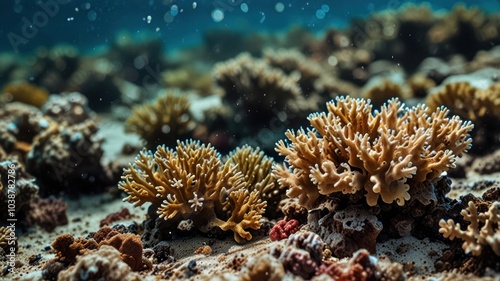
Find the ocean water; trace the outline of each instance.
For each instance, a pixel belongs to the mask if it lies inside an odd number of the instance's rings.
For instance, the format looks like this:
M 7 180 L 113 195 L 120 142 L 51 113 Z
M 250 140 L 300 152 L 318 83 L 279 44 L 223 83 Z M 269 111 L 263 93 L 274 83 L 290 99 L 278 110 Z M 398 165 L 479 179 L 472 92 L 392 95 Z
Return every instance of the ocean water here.
M 301 26 L 319 34 L 327 28 L 335 27 L 340 28 L 347 26 L 353 18 L 367 16 L 374 11 L 387 10 L 395 10 L 408 3 L 422 3 L 423 1 L 382 0 L 370 1 L 357 0 L 347 1 L 318 0 L 308 1 L 280 0 L 276 1 L 254 0 L 200 0 L 196 1 L 170 0 L 146 0 L 112 1 L 91 0 L 87 1 L 65 0 L 2 0 L 0 12 L 0 51 L 30 52 L 41 46 L 49 47 L 61 44 L 68 44 L 76 46 L 83 52 L 94 52 L 104 49 L 119 34 L 126 32 L 133 35 L 138 40 L 145 37 L 162 39 L 166 52 L 194 46 L 201 43 L 206 32 L 212 29 L 226 29 L 243 33 L 260 32 L 285 33 L 293 26 Z M 489 0 L 479 1 L 469 0 L 460 2 L 469 6 L 474 5 L 488 12 L 500 11 L 500 0 Z M 426 1 L 435 11 L 450 10 L 457 2 L 449 0 Z

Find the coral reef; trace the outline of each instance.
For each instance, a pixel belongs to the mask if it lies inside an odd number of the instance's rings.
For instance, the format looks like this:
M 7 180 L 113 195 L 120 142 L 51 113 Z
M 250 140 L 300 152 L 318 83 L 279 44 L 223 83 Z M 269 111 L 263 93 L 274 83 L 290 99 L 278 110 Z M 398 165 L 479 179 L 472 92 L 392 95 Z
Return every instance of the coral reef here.
M 42 184 L 41 194 L 53 194 L 63 191 L 74 194 L 102 189 L 109 180 L 102 165 L 101 160 L 103 154 L 102 145 L 103 139 L 98 134 L 98 127 L 95 121 L 89 119 L 83 122 L 69 126 L 59 125 L 55 123 L 51 123 L 49 127 L 34 138 L 32 148 L 27 156 L 26 163 L 27 168 Z
M 466 230 L 462 230 L 460 223 L 455 223 L 452 219 L 439 221 L 440 228 L 439 232 L 446 238 L 452 239 L 459 238 L 464 241 L 462 247 L 466 254 L 471 253 L 477 256 L 482 254 L 484 247 L 489 247 L 498 256 L 500 256 L 500 230 L 499 226 L 500 220 L 500 202 L 493 202 L 486 212 L 478 212 L 477 206 L 470 200 L 466 209 L 462 210 L 461 214 L 465 220 L 469 223 Z
M 43 229 L 49 232 L 53 231 L 57 226 L 64 225 L 68 224 L 67 209 L 67 205 L 64 200 L 52 197 L 45 199 L 41 198 L 37 196 L 31 200 L 28 207 L 29 211 L 27 215 L 26 220 L 29 225 L 38 225 Z
M 119 281 L 123 280 L 130 281 L 137 281 L 144 280 L 136 273 L 131 271 L 131 268 L 121 260 L 120 252 L 113 247 L 104 245 L 95 252 L 90 252 L 82 256 L 78 257 L 76 264 L 72 267 L 59 273 L 57 280 L 76 280 L 80 281 L 89 280 L 100 280 Z
M 143 104 L 132 109 L 132 113 L 126 122 L 125 126 L 127 132 L 135 133 L 139 134 L 146 143 L 147 147 L 151 149 L 161 144 L 171 147 L 176 144 L 177 139 L 191 138 L 195 124 L 189 111 L 190 104 L 185 96 L 168 93 L 159 97 L 152 103 Z
M 29 83 L 15 83 L 7 85 L 3 88 L 2 93 L 2 97 L 3 101 L 8 102 L 20 102 L 38 107 L 41 107 L 47 100 L 49 95 L 48 91 L 33 84 Z
M 422 105 L 412 108 L 404 108 L 397 99 L 392 99 L 373 115 L 371 104 L 365 100 L 346 97 L 339 97 L 334 101 L 327 103 L 329 113 L 313 113 L 308 118 L 313 128 L 306 131 L 302 129 L 296 132 L 287 131 L 286 135 L 292 144 L 288 145 L 283 141 L 278 141 L 276 151 L 283 155 L 288 166 L 275 166 L 273 173 L 280 185 L 289 187 L 287 195 L 291 197 L 298 197 L 300 204 L 310 209 L 318 204 L 317 200 L 326 195 L 333 196 L 338 193 L 364 196 L 368 205 L 373 206 L 379 204 L 379 199 L 388 204 L 395 202 L 402 207 L 410 198 L 409 188 L 416 183 L 436 181 L 442 173 L 453 167 L 456 157 L 460 156 L 470 148 L 471 140 L 468 133 L 473 127 L 472 123 L 463 121 L 458 117 L 447 117 L 449 111 L 445 108 L 439 108 L 429 115 L 426 107 Z
M 246 229 L 259 229 L 261 225 L 260 219 L 265 211 L 266 202 L 260 198 L 260 191 L 251 189 L 251 184 L 245 181 L 244 175 L 230 162 L 223 163 L 217 151 L 212 147 L 193 140 L 182 142 L 178 141 L 175 150 L 160 146 L 153 152 L 144 150 L 140 152 L 135 161 L 124 172 L 118 187 L 129 195 L 125 200 L 137 206 L 152 202 L 152 208 L 157 210 L 159 217 L 169 221 L 178 223 L 182 220 L 191 219 L 198 230 L 209 232 L 214 228 L 218 228 L 224 231 L 230 230 L 234 231 L 234 239 L 240 243 L 253 237 Z

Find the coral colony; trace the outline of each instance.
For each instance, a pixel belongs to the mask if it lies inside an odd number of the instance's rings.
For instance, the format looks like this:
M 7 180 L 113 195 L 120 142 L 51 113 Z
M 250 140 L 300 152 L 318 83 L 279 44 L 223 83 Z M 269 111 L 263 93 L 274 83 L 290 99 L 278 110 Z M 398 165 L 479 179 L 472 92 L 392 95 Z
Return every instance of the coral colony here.
M 7 280 L 398 280 L 491 280 L 500 276 L 500 53 L 500 18 L 459 4 L 449 13 L 435 14 L 427 5 L 406 5 L 399 10 L 377 12 L 364 19 L 354 19 L 346 29 L 328 29 L 321 37 L 296 26 L 283 36 L 257 33 L 246 36 L 226 30 L 206 32 L 203 45 L 181 52 L 174 58 L 164 55 L 162 41 L 153 39 L 137 42 L 133 37 L 122 35 L 101 55 L 82 54 L 76 47 L 66 45 L 36 50 L 29 64 L 13 55 L 0 54 L 0 81 L 3 86 L 0 101 L 0 275 Z M 12 33 L 16 48 L 28 40 Z M 48 0 L 47 13 L 63 7 Z M 217 18 L 223 21 L 224 11 L 217 9 Z M 325 17 L 328 5 L 316 13 Z

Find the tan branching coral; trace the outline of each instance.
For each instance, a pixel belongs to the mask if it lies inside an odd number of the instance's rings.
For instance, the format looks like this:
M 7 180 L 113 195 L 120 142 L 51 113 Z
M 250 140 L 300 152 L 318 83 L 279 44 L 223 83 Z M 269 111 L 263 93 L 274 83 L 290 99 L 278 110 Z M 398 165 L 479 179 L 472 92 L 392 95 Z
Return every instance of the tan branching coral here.
M 458 115 L 462 118 L 465 118 L 471 120 L 476 124 L 482 124 L 487 122 L 485 121 L 492 118 L 496 119 L 500 119 L 500 83 L 493 84 L 488 88 L 483 90 L 474 87 L 467 82 L 457 82 L 446 84 L 442 90 L 434 94 L 429 95 L 427 103 L 431 109 L 433 109 L 443 105 L 449 108 L 453 113 Z
M 186 97 L 169 93 L 159 97 L 153 102 L 137 106 L 132 109 L 132 113 L 125 123 L 126 131 L 140 135 L 147 143 L 148 148 L 153 148 L 160 144 L 164 144 L 168 146 L 174 146 L 177 139 L 190 137 L 190 132 L 193 126 L 191 115 L 189 111 L 190 104 Z
M 470 201 L 467 208 L 461 211 L 461 214 L 466 222 L 470 222 L 466 230 L 462 230 L 460 223 L 456 223 L 450 219 L 446 221 L 442 219 L 439 223 L 440 227 L 439 232 L 442 233 L 445 238 L 452 240 L 455 238 L 459 238 L 463 240 L 462 248 L 467 254 L 472 253 L 472 255 L 479 256 L 483 251 L 485 247 L 490 247 L 497 256 L 500 256 L 500 202 L 493 202 L 490 206 L 487 212 L 478 212 L 477 206 L 471 201 Z
M 6 227 L 0 227 L 0 251 L 2 254 L 9 251 L 6 250 L 11 246 L 14 247 L 16 246 L 10 242 L 11 241 L 15 241 L 16 239 L 14 231 L 10 228 Z
M 237 170 L 236 166 L 230 162 L 223 163 L 217 151 L 212 146 L 191 140 L 183 142 L 178 141 L 175 150 L 160 146 L 154 152 L 142 150 L 136 159 L 124 172 L 119 188 L 130 195 L 124 200 L 139 206 L 149 202 L 153 204 L 162 219 L 176 221 L 191 219 L 196 227 L 203 232 L 207 232 L 216 226 L 222 230 L 232 230 L 236 241 L 240 242 L 253 238 L 247 229 L 259 229 L 261 225 L 260 219 L 265 210 L 266 202 L 261 200 L 259 191 L 247 189 L 248 185 L 243 174 Z
M 406 99 L 408 97 L 404 92 L 401 86 L 389 80 L 383 80 L 379 84 L 369 87 L 364 90 L 363 97 L 367 99 L 370 99 L 373 106 L 379 107 L 383 104 L 388 100 L 392 98 Z
M 276 165 L 273 172 L 280 185 L 289 187 L 287 193 L 288 197 L 298 197 L 300 204 L 310 209 L 317 204 L 316 200 L 323 195 L 332 195 L 336 193 L 364 195 L 368 205 L 373 206 L 379 204 L 379 199 L 388 204 L 395 202 L 402 207 L 410 197 L 409 188 L 416 183 L 436 181 L 442 173 L 454 167 L 454 161 L 471 147 L 469 132 L 474 126 L 469 122 L 464 122 L 458 116 L 448 117 L 449 112 L 444 106 L 429 114 L 427 106 L 421 105 L 411 108 L 404 107 L 397 99 L 393 99 L 372 114 L 372 105 L 366 100 L 347 97 L 339 97 L 334 101 L 327 103 L 328 112 L 314 113 L 308 117 L 312 129 L 285 132 L 291 144 L 286 143 L 282 140 L 277 143 L 276 151 L 285 157 L 288 166 Z
M 273 159 L 265 155 L 265 153 L 258 148 L 254 148 L 248 145 L 246 145 L 237 148 L 230 153 L 227 161 L 236 165 L 236 170 L 241 172 L 244 176 L 244 181 L 246 185 L 246 189 L 258 191 L 261 198 L 267 202 L 266 215 L 268 218 L 275 213 L 282 195 L 284 194 L 284 188 L 279 187 L 275 178 L 273 178 L 271 173 L 273 164 L 274 164 Z

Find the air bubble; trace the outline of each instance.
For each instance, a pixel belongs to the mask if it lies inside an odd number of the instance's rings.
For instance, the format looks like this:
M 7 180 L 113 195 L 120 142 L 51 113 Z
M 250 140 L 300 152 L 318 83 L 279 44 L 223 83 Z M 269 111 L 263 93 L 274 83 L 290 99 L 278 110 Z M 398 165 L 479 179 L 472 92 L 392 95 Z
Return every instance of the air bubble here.
M 171 13 L 170 11 L 169 11 L 165 13 L 164 16 L 164 21 L 167 23 L 171 23 L 174 19 L 174 18 Z
M 178 7 L 177 5 L 172 5 L 170 11 L 170 12 L 172 16 L 176 16 L 178 13 L 179 12 Z
M 211 14 L 212 18 L 215 22 L 219 22 L 223 20 L 224 18 L 224 12 L 222 10 L 218 9 L 214 9 Z
M 87 15 L 88 20 L 91 21 L 95 21 L 97 17 L 97 13 L 96 12 L 92 10 L 93 11 L 89 11 Z
M 319 9 L 316 11 L 316 16 L 318 19 L 322 19 L 324 18 L 326 14 L 323 10 Z
M 275 4 L 275 10 L 279 13 L 283 12 L 285 7 L 283 3 L 279 2 Z
M 242 3 L 240 6 L 240 8 L 244 13 L 248 12 L 249 8 L 247 4 L 246 3 Z
M 324 4 L 320 7 L 322 8 L 320 9 L 326 13 L 328 13 L 330 9 L 329 5 L 325 4 Z

